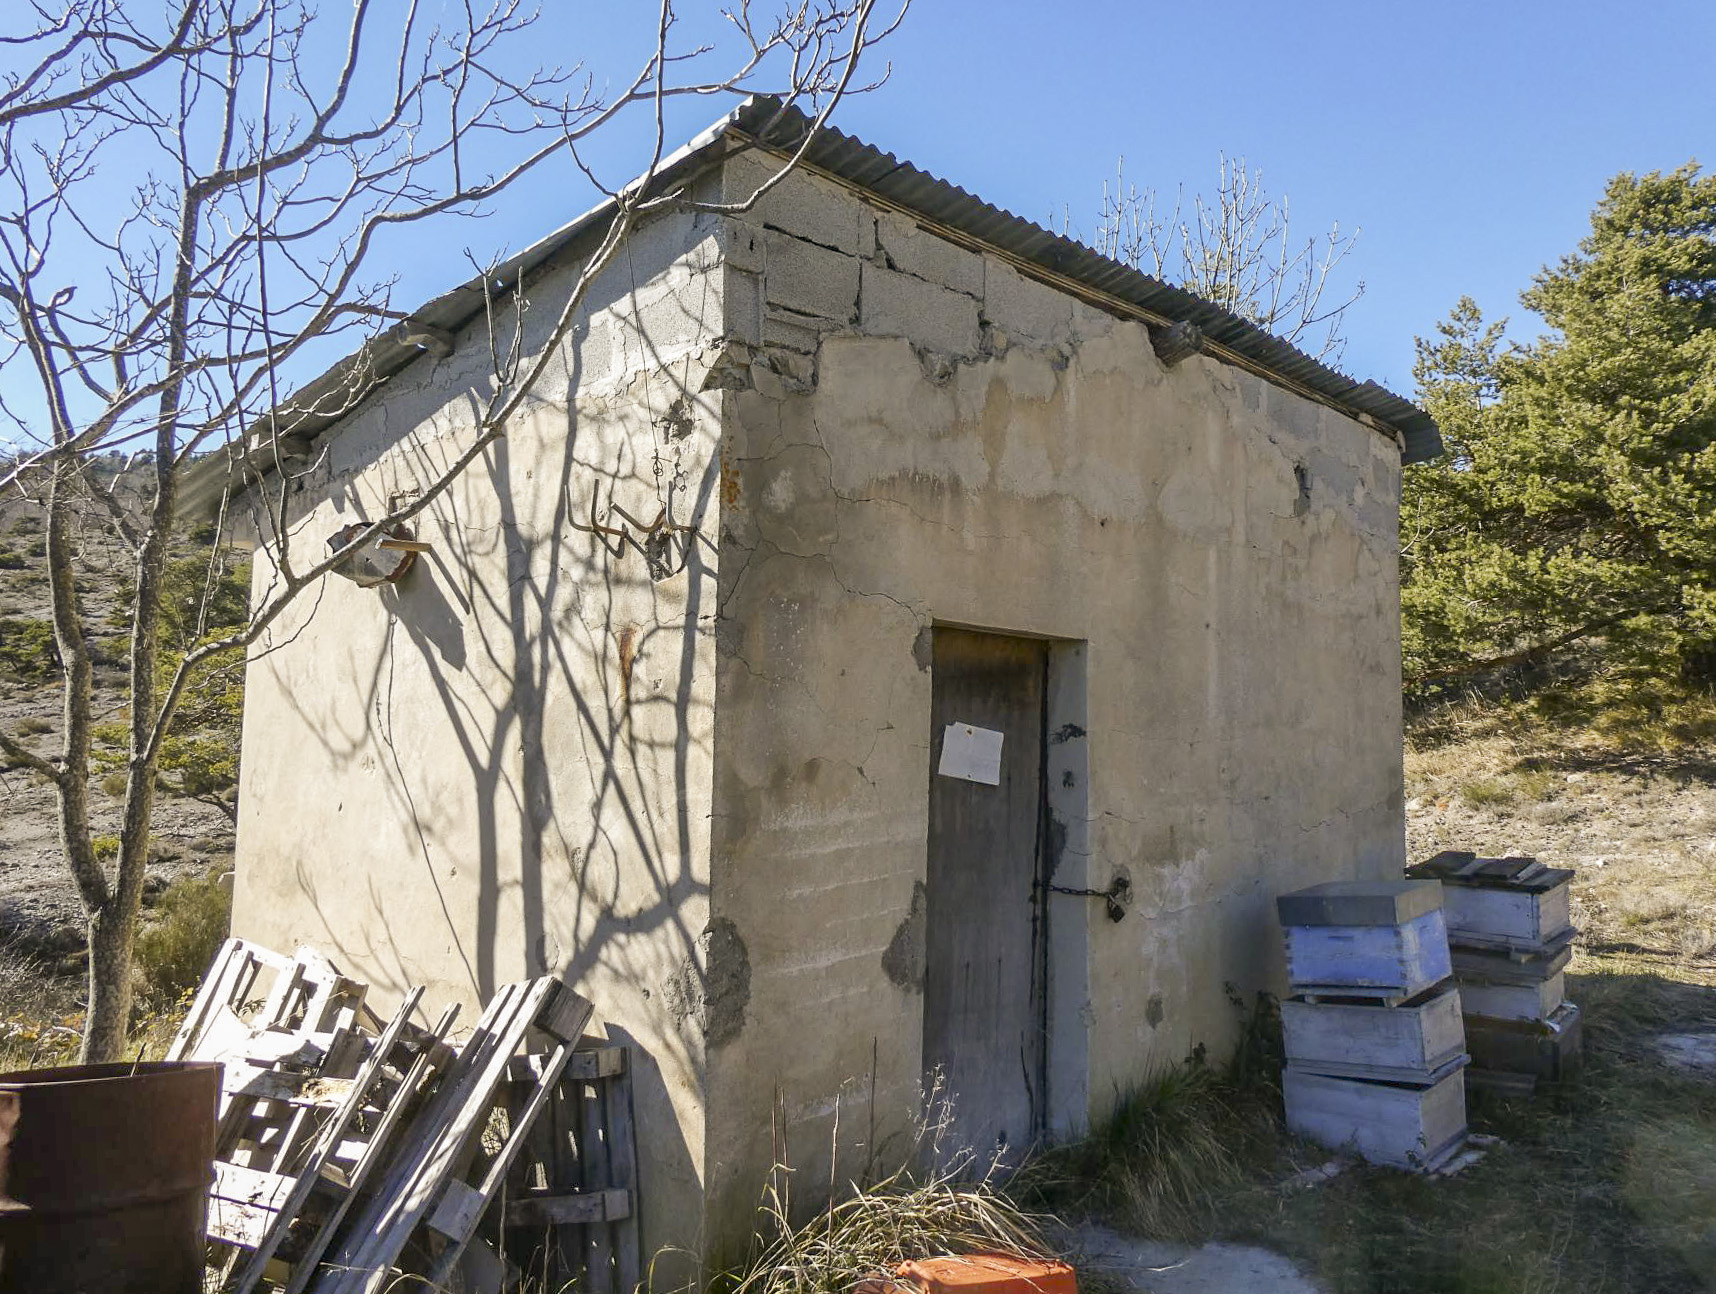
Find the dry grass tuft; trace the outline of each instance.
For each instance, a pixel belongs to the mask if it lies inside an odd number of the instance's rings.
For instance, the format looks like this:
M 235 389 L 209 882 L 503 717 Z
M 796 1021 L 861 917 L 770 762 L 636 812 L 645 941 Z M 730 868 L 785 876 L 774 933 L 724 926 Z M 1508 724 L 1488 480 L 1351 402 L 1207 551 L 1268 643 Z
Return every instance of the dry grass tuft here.
M 14 942 L 0 943 L 0 1072 L 67 1063 L 75 1056 L 81 1041 L 82 1014 L 78 994 L 79 982 L 55 977 L 43 959 Z
M 760 1236 L 761 1249 L 745 1267 L 721 1284 L 732 1294 L 844 1294 L 865 1278 L 891 1273 L 904 1261 L 940 1254 L 989 1251 L 1039 1258 L 1050 1253 L 1044 1234 L 1046 1220 L 1022 1208 L 999 1189 L 989 1176 L 964 1181 L 962 1163 L 950 1169 L 932 1172 L 919 1179 L 904 1171 L 837 1201 L 805 1222 L 794 1224 L 781 1190 L 771 1188 Z
M 1511 804 L 1516 796 L 1515 788 L 1506 780 L 1499 778 L 1482 778 L 1463 783 L 1458 792 L 1466 802 L 1476 807 L 1490 807 Z

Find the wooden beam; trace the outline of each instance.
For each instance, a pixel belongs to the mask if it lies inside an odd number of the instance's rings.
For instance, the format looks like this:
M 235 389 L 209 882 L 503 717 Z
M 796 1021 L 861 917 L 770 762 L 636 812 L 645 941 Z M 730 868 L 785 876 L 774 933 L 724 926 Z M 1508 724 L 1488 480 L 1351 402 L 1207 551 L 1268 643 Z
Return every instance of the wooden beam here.
M 508 1200 L 505 1212 L 505 1225 L 517 1227 L 568 1225 L 580 1225 L 621 1220 L 631 1216 L 631 1191 L 621 1188 L 555 1195 L 529 1195 Z

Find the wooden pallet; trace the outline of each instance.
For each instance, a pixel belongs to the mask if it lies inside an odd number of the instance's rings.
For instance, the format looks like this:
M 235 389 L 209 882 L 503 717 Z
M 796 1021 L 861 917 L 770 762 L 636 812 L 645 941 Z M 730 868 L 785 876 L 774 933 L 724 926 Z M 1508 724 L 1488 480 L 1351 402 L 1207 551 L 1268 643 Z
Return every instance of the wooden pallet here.
M 571 1056 L 547 1115 L 539 1121 L 509 1184 L 503 1223 L 504 1253 L 518 1260 L 547 1289 L 572 1286 L 592 1294 L 633 1294 L 641 1282 L 637 1213 L 637 1170 L 628 1050 L 586 1038 Z M 521 1081 L 514 1103 L 527 1085 Z
M 503 987 L 466 1043 L 456 1051 L 445 1042 L 456 1008 L 431 1031 L 410 1022 L 423 994 L 415 988 L 387 1021 L 375 1015 L 363 984 L 343 976 L 320 953 L 302 948 L 291 959 L 241 940 L 229 940 L 211 970 L 173 1047 L 175 1057 L 220 1060 L 225 1068 L 208 1226 L 216 1283 L 227 1294 L 251 1294 L 266 1284 L 284 1294 L 371 1294 L 407 1274 L 437 1288 L 497 1294 L 521 1273 L 506 1254 L 542 1253 L 556 1271 L 596 1294 L 632 1294 L 641 1283 L 629 1066 L 625 1049 L 582 1037 L 592 1006 L 557 980 L 546 978 Z M 520 1055 L 528 1040 L 546 1035 L 548 1046 Z
M 286 1279 L 298 1278 L 315 1263 L 350 1202 L 384 1154 L 390 1132 L 408 1110 L 433 1066 L 430 1055 L 420 1052 L 404 1073 L 388 1069 L 404 1028 L 423 995 L 420 988 L 410 993 L 380 1037 L 373 1040 L 358 1073 L 349 1079 L 329 1078 L 305 1071 L 275 1070 L 254 1075 L 231 1092 L 236 1105 L 250 1104 L 254 1112 L 244 1122 L 243 1139 L 216 1162 L 216 1178 L 210 1201 L 210 1237 L 240 1252 L 230 1255 L 226 1288 L 234 1294 L 250 1294 L 269 1274 L 276 1255 L 282 1253 L 295 1223 L 300 1233 L 290 1252 L 294 1267 Z
M 317 1294 L 375 1294 L 391 1285 L 401 1269 L 420 1275 L 429 1289 L 446 1285 L 458 1274 L 497 1290 L 505 1279 L 503 1261 L 479 1241 L 474 1259 L 461 1263 L 538 1117 L 549 1105 L 592 1012 L 591 1003 L 552 977 L 502 986 L 431 1099 L 402 1138 L 387 1171 L 309 1288 Z M 529 1094 L 492 1155 L 478 1164 L 484 1134 L 492 1128 L 491 1112 L 515 1068 L 514 1061 L 532 1028 L 547 1034 L 554 1046 L 534 1064 Z
M 289 958 L 246 940 L 227 939 L 199 990 L 191 1009 L 167 1053 L 167 1060 L 218 1060 L 245 1047 L 264 1046 L 255 1041 L 259 1034 L 278 1034 L 301 1039 L 331 1032 L 338 1026 L 341 1010 L 361 1010 L 365 993 L 364 985 L 341 976 L 326 958 L 309 948 Z M 272 983 L 264 985 L 264 975 L 272 976 Z
M 183 1057 L 220 1061 L 224 1071 L 207 1226 L 217 1283 L 232 1294 L 247 1294 L 267 1280 L 301 1290 L 345 1213 L 436 1073 L 452 1055 L 442 1042 L 458 1011 L 450 1008 L 435 1030 L 425 1031 L 410 1023 L 423 991 L 415 988 L 387 1022 L 365 1003 L 366 986 L 342 976 L 319 953 L 303 948 L 291 959 L 234 939 L 218 957 L 173 1048 Z M 264 992 L 257 985 L 264 971 L 274 980 Z

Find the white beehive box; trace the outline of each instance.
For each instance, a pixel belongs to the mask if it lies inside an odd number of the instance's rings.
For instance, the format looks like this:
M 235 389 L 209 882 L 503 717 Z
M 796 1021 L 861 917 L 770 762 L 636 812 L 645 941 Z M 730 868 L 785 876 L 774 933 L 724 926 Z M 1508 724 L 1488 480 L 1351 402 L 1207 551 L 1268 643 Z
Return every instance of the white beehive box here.
M 1431 1087 L 1409 1087 L 1309 1073 L 1291 1064 L 1283 1072 L 1283 1091 L 1288 1129 L 1333 1149 L 1353 1150 L 1369 1162 L 1419 1170 L 1436 1167 L 1463 1142 L 1466 1132 L 1464 1070 L 1457 1067 Z
M 1300 1069 L 1325 1075 L 1427 1084 L 1446 1067 L 1463 1059 L 1465 1052 L 1461 994 L 1451 983 L 1400 1006 L 1287 1000 L 1281 1003 L 1286 1060 Z
M 1551 868 L 1525 857 L 1486 859 L 1470 853 L 1446 851 L 1409 870 L 1411 875 L 1443 883 L 1444 910 L 1450 941 L 1468 946 L 1528 950 L 1539 949 L 1554 942 L 1571 928 L 1570 889 L 1572 870 Z
M 1568 932 L 1542 952 L 1527 953 L 1472 948 L 1454 944 L 1450 952 L 1453 970 L 1460 983 L 1481 982 L 1500 984 L 1538 984 L 1546 981 L 1563 971 L 1570 961 L 1572 952 L 1572 932 Z
M 1322 996 L 1366 996 L 1394 1002 L 1412 997 L 1448 977 L 1452 970 L 1442 909 L 1441 887 L 1434 881 L 1332 882 L 1278 897 L 1278 915 L 1285 932 L 1288 977 L 1292 993 Z
M 1570 884 L 1564 881 L 1551 890 L 1540 892 L 1449 884 L 1444 887 L 1444 909 L 1451 940 L 1496 941 L 1505 946 L 1540 946 L 1548 943 L 1571 925 Z
M 1564 998 L 1564 973 L 1558 971 L 1546 979 L 1532 983 L 1496 983 L 1473 980 L 1461 981 L 1460 994 L 1466 1014 L 1496 1019 L 1545 1021 L 1561 1005 Z

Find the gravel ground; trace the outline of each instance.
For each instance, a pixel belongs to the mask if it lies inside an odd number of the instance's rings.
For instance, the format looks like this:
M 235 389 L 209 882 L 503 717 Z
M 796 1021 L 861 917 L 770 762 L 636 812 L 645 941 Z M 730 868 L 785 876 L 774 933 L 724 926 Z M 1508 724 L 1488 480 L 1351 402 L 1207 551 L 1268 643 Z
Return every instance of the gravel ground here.
M 1097 1275 L 1108 1288 L 1118 1284 L 1143 1294 L 1319 1294 L 1320 1287 L 1305 1277 L 1289 1259 L 1268 1250 L 1252 1246 L 1212 1243 L 1197 1247 L 1137 1239 L 1104 1227 L 1088 1224 L 1075 1229 L 1068 1237 L 1068 1248 L 1080 1273 Z

